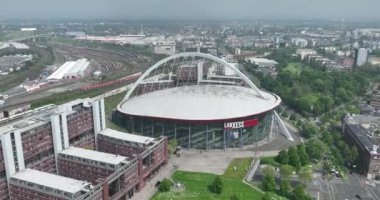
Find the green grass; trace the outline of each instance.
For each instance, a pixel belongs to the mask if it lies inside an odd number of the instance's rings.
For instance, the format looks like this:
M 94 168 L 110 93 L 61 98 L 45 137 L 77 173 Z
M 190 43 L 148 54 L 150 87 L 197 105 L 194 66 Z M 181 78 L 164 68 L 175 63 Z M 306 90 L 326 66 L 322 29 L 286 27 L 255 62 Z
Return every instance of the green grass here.
M 302 70 L 304 70 L 308 68 L 310 68 L 310 67 L 305 65 L 301 63 L 290 63 L 282 70 L 287 71 L 288 71 L 294 74 L 300 74 Z
M 261 157 L 260 160 L 260 164 L 272 165 L 272 166 L 276 167 L 280 167 L 281 165 L 281 164 L 275 161 L 275 156 L 270 156 L 272 157 Z
M 311 165 L 305 165 L 307 166 L 302 166 L 300 170 L 301 171 L 305 171 L 312 172 L 313 168 L 313 166 Z
M 152 200 L 212 200 L 216 199 L 221 200 L 229 200 L 232 195 L 236 195 L 243 200 L 247 199 L 252 200 L 260 200 L 264 194 L 259 191 L 244 183 L 237 179 L 233 179 L 222 176 L 222 180 L 224 185 L 222 194 L 215 194 L 209 191 L 208 187 L 214 179 L 216 175 L 207 173 L 201 173 L 180 171 L 176 171 L 173 175 L 172 178 L 175 182 L 179 182 L 184 185 L 185 189 L 182 191 L 176 191 L 172 190 L 168 192 L 164 193 L 157 192 L 152 198 Z
M 118 94 L 105 98 L 105 106 L 106 122 L 106 126 L 109 128 L 121 131 L 127 132 L 127 130 L 122 127 L 119 126 L 112 122 L 112 113 L 113 111 L 122 100 L 126 94 L 126 92 L 121 92 L 123 93 Z
M 227 178 L 229 178 L 239 180 L 243 180 L 246 174 L 249 169 L 251 163 L 253 159 L 251 158 L 237 158 L 239 159 L 234 159 L 230 164 L 226 170 L 223 176 Z M 233 168 L 236 167 L 236 170 Z
M 49 104 L 62 104 L 76 99 L 89 97 L 91 98 L 105 93 L 106 92 L 110 91 L 119 87 L 121 87 L 121 85 L 111 85 L 109 86 L 85 91 L 77 90 L 69 91 L 69 90 L 59 93 L 50 95 L 50 96 L 40 99 L 31 102 L 31 107 L 34 108 L 40 107 Z

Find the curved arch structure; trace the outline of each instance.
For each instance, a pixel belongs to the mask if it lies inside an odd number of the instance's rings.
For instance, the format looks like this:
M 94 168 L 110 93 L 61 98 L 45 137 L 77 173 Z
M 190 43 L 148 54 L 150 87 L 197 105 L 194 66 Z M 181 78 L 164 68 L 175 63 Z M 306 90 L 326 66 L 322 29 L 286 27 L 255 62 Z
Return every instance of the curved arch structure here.
M 134 91 L 139 84 L 151 73 L 156 69 L 164 64 L 169 61 L 172 60 L 183 57 L 198 57 L 205 58 L 209 59 L 229 68 L 230 69 L 234 72 L 241 78 L 253 89 L 254 89 L 258 96 L 259 96 L 264 99 L 265 99 L 264 95 L 261 92 L 253 83 L 252 81 L 236 68 L 229 63 L 217 57 L 213 56 L 212 55 L 198 52 L 183 52 L 185 53 L 181 53 L 170 56 L 158 62 L 148 69 L 136 82 L 128 92 L 124 98 L 123 101 L 127 100 Z
M 285 135 L 289 140 L 293 140 L 290 134 L 275 111 L 276 107 L 281 104 L 281 98 L 274 94 L 259 90 L 246 76 L 230 63 L 211 55 L 197 52 L 186 52 L 177 54 L 166 58 L 151 66 L 136 82 L 127 93 L 113 115 L 113 121 L 122 126 L 132 133 L 155 137 L 165 135 L 171 138 L 176 138 L 182 147 L 207 149 L 220 148 L 234 148 L 246 145 L 257 145 L 260 141 L 270 138 L 276 130 Z M 272 129 L 275 125 L 280 129 Z

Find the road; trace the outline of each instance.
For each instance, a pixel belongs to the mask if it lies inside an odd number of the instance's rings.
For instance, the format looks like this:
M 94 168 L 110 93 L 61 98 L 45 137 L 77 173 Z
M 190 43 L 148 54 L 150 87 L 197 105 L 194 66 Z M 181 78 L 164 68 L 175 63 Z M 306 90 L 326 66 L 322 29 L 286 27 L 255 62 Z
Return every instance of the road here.
M 358 195 L 363 200 L 380 200 L 380 186 L 371 186 L 366 178 L 360 175 L 356 174 L 348 174 L 348 180 L 343 180 L 335 177 L 330 180 L 325 179 L 321 178 L 316 179 L 311 183 L 308 184 L 308 192 L 320 200 L 359 200 Z

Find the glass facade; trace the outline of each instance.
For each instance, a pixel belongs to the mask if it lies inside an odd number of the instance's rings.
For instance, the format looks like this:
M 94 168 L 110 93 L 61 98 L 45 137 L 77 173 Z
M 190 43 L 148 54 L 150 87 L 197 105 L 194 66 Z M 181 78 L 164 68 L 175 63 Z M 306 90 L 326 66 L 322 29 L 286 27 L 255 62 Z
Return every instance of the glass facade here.
M 158 137 L 162 135 L 168 136 L 169 139 L 176 138 L 180 146 L 185 148 L 206 149 L 242 148 L 245 145 L 255 145 L 259 142 L 267 138 L 270 134 L 272 122 L 272 111 L 269 111 L 263 114 L 247 117 L 234 121 L 225 121 L 240 124 L 240 126 L 232 128 L 225 128 L 225 122 L 207 122 L 203 123 L 181 122 L 177 122 L 169 120 L 159 119 L 128 116 L 122 113 L 116 111 L 113 115 L 113 121 L 122 126 L 132 133 L 152 137 Z M 251 125 L 245 125 L 248 120 L 256 120 L 258 123 Z

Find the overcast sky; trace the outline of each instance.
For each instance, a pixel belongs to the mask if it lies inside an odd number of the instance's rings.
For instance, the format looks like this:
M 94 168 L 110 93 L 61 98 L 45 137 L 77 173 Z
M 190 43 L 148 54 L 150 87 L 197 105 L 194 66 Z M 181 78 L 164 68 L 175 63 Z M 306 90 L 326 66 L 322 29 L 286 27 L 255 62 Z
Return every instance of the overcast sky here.
M 380 0 L 0 0 L 0 18 L 7 19 L 60 19 L 64 18 L 75 19 L 100 19 L 104 18 L 113 19 L 192 19 L 198 20 L 203 19 L 220 19 L 224 20 L 243 19 L 325 19 L 336 20 L 342 18 L 349 20 L 380 20 Z

